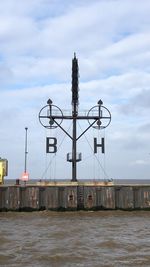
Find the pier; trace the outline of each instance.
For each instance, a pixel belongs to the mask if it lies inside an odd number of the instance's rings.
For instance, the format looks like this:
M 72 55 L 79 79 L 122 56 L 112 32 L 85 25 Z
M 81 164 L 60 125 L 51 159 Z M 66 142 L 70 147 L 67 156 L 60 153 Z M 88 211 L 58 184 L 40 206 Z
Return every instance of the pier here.
M 36 211 L 45 210 L 66 211 L 89 210 L 150 210 L 150 185 L 114 185 L 110 182 L 106 183 L 94 182 L 64 182 L 51 182 L 47 184 L 41 183 L 37 184 L 23 185 L 6 185 L 0 186 L 0 211 Z

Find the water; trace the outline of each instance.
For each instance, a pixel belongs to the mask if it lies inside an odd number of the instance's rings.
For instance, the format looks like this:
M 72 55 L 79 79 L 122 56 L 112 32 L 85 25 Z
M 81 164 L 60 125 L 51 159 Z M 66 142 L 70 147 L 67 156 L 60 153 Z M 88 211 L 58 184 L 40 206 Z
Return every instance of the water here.
M 150 178 L 149 180 L 147 179 L 113 179 L 114 184 L 116 185 L 120 185 L 125 184 L 123 185 L 134 184 L 132 185 L 137 184 L 148 184 L 149 186 L 150 182 Z M 16 184 L 16 180 L 12 179 L 5 179 L 5 184 L 6 184 L 10 185 L 8 184 L 14 185 Z M 32 179 L 27 182 L 29 184 L 33 184 L 39 182 L 39 180 L 35 179 Z M 53 180 L 43 179 L 41 181 L 70 181 L 68 180 L 59 179 Z M 102 181 L 102 182 L 105 180 L 89 180 L 83 179 L 78 181 L 81 181 L 79 182 L 94 181 Z M 20 184 L 24 184 L 24 182 L 20 181 Z
M 12 212 L 4 213 L 0 213 L 0 266 L 27 267 L 64 267 L 84 267 L 94 267 L 105 266 L 109 267 L 140 266 L 150 266 L 150 212 L 144 211 L 133 212 L 113 211 L 85 212 L 86 211 L 72 212 L 59 212 L 43 211 L 45 212 L 19 213 Z

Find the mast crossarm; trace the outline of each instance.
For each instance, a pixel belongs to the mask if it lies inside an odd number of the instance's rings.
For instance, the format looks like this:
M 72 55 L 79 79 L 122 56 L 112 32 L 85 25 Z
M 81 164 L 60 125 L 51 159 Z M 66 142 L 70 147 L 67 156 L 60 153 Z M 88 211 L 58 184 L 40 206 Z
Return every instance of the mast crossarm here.
M 93 125 L 96 121 L 95 119 L 92 124 L 87 127 L 82 133 L 83 134 L 81 134 L 74 140 L 78 141 L 81 136 L 85 134 L 84 133 L 88 131 Z M 72 136 L 60 125 L 57 123 L 57 120 L 56 122 L 54 118 L 54 121 L 61 129 L 62 130 L 73 140 Z
M 110 117 L 108 116 L 76 116 L 75 118 L 78 120 L 85 120 L 92 119 L 96 120 L 101 119 L 110 119 Z M 66 119 L 70 120 L 71 119 L 72 121 L 73 117 L 71 116 L 59 116 L 55 115 L 57 116 L 40 116 L 40 118 L 45 118 L 50 119 L 50 118 L 54 120 L 57 119 Z
M 92 124 L 87 127 L 82 133 L 83 134 L 80 134 L 76 140 L 76 141 L 80 139 L 79 138 L 83 135 L 84 135 L 84 133 L 88 131 L 93 125 L 97 120 L 95 120 Z
M 67 135 L 68 136 L 73 140 L 73 138 L 62 126 L 58 123 L 57 122 L 54 118 L 53 119 L 57 126 L 59 126 L 60 129 L 64 131 Z

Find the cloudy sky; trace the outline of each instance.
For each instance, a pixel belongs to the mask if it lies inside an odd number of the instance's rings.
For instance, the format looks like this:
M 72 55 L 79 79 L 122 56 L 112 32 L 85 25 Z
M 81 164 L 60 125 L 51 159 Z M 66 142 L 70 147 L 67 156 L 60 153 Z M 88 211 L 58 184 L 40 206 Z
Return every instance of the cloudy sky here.
M 71 109 L 71 63 L 75 51 L 78 58 L 80 75 L 80 103 L 79 110 L 87 110 L 96 105 L 98 100 L 102 99 L 104 104 L 110 111 L 112 115 L 112 121 L 108 128 L 102 131 L 92 129 L 78 142 L 78 152 L 82 152 L 83 161 L 78 164 L 78 178 L 98 179 L 109 178 L 122 179 L 127 178 L 150 179 L 150 147 L 149 143 L 150 123 L 149 115 L 150 109 L 150 0 L 71 0 L 5 0 L 0 3 L 0 116 L 0 157 L 9 159 L 9 178 L 19 178 L 24 169 L 25 127 L 28 127 L 28 153 L 27 168 L 30 174 L 30 178 L 50 178 L 71 178 L 71 164 L 66 161 L 66 153 L 71 151 L 71 142 L 60 129 L 47 131 L 39 124 L 38 113 L 50 97 L 62 110 Z M 59 148 L 57 154 L 45 154 L 45 141 L 47 136 L 57 136 Z M 95 158 L 92 150 L 94 136 L 100 141 L 101 137 L 105 137 L 106 151 L 105 155 L 98 153 Z M 68 131 L 72 131 L 70 123 L 63 121 L 62 126 Z M 85 126 L 81 121 L 78 127 L 81 132 Z

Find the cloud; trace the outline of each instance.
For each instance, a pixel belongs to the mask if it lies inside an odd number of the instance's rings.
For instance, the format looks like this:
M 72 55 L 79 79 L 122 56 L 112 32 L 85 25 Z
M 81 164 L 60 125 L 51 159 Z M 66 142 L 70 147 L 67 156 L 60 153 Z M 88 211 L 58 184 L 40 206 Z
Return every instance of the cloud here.
M 149 107 L 150 99 L 150 89 L 142 89 L 142 87 L 139 93 L 134 95 L 133 97 L 129 98 L 127 103 L 123 104 L 120 109 L 121 111 L 122 112 L 128 116 L 129 114 L 133 116 L 143 116 L 148 118 L 148 114 L 150 106 Z
M 139 160 L 135 160 L 134 162 L 131 162 L 131 165 L 149 165 L 149 162 L 141 159 L 137 159 Z
M 29 163 L 31 177 L 39 178 L 49 160 L 49 155 L 45 155 L 45 138 L 48 133 L 39 123 L 38 114 L 40 110 L 46 103 L 48 98 L 52 99 L 54 104 L 63 109 L 71 109 L 71 60 L 75 51 L 79 60 L 80 84 L 79 98 L 80 104 L 79 109 L 89 109 L 96 104 L 99 99 L 103 99 L 104 105 L 112 112 L 112 123 L 106 131 L 100 134 L 107 135 L 106 142 L 106 153 L 107 163 L 111 177 L 127 178 L 133 176 L 139 178 L 141 174 L 136 169 L 136 165 L 129 165 L 137 159 L 145 158 L 148 153 L 149 134 L 150 72 L 149 65 L 150 55 L 149 51 L 150 41 L 150 33 L 149 29 L 150 21 L 150 1 L 135 1 L 131 0 L 123 1 L 112 0 L 88 1 L 60 1 L 36 0 L 19 2 L 15 0 L 5 0 L 0 6 L 0 85 L 1 95 L 0 118 L 1 123 L 0 134 L 0 156 L 9 158 L 9 178 L 15 178 L 19 176 L 22 170 L 24 162 L 24 127 L 29 126 Z M 71 173 L 71 167 L 65 160 L 61 161 L 61 155 L 71 150 L 71 142 L 66 138 L 64 146 L 58 156 L 58 163 L 62 172 L 58 171 L 58 179 L 67 168 L 67 178 Z M 94 164 L 91 159 L 79 164 L 79 174 L 80 178 L 93 176 L 92 172 L 86 173 L 86 166 L 90 165 L 92 171 Z M 83 154 L 92 155 L 82 140 L 78 148 Z M 92 147 L 93 141 L 93 136 L 100 136 L 92 129 L 88 136 Z M 142 164 L 143 177 L 148 178 L 147 165 Z M 60 139 L 59 144 L 63 138 L 63 133 L 58 131 Z M 70 127 L 67 123 L 63 122 L 64 127 Z M 99 159 L 104 162 L 103 154 Z M 52 134 L 57 134 L 55 130 Z

